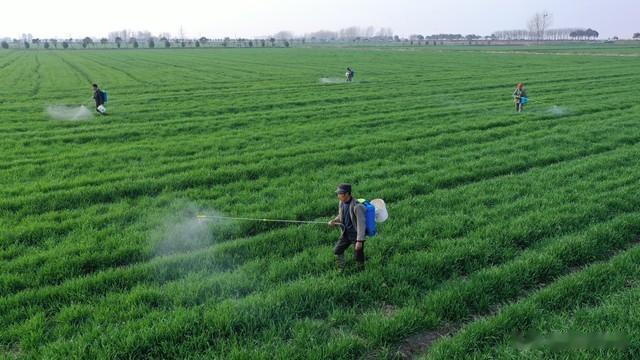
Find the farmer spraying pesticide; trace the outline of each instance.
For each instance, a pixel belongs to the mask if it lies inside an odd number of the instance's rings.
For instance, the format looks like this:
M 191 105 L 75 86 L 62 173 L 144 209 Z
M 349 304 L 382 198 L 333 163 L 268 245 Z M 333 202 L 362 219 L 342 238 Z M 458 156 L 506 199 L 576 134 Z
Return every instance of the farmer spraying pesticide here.
M 347 83 L 348 82 L 352 82 L 353 79 L 355 75 L 355 71 L 349 67 L 347 67 L 347 70 L 345 74 Z
M 364 244 L 366 236 L 375 236 L 376 232 L 376 222 L 383 222 L 388 216 L 382 200 L 373 200 L 378 202 L 380 211 L 376 211 L 376 207 L 370 202 L 363 199 L 357 200 L 352 197 L 352 186 L 349 184 L 340 184 L 336 191 L 337 196 L 339 200 L 338 216 L 329 222 L 329 226 L 341 226 L 341 236 L 334 248 L 337 269 L 342 272 L 345 266 L 345 261 L 344 252 L 350 245 L 354 245 L 355 254 L 358 271 L 363 270 L 365 261 Z
M 352 243 L 354 246 L 358 270 L 363 270 L 365 261 L 364 250 L 365 236 L 371 237 L 377 234 L 377 223 L 382 223 L 388 219 L 388 214 L 385 202 L 381 199 L 376 199 L 369 201 L 365 199 L 356 199 L 351 196 L 351 184 L 339 184 L 336 193 L 340 201 L 337 217 L 327 223 L 333 227 L 340 226 L 341 236 L 334 248 L 334 252 L 336 259 L 336 264 L 339 271 L 343 272 L 345 264 L 344 252 Z M 235 217 L 216 215 L 197 214 L 197 221 L 228 220 L 293 224 L 328 224 L 324 221 L 276 219 L 239 217 Z
M 99 88 L 97 84 L 94 83 L 92 86 L 93 92 L 93 98 L 95 101 L 96 107 L 96 111 L 102 115 L 106 115 L 106 109 L 104 106 L 107 100 L 107 94 Z
M 528 102 L 527 90 L 525 88 L 523 83 L 518 83 L 513 93 L 514 102 L 516 107 L 516 111 L 519 113 L 523 112 L 524 107 Z

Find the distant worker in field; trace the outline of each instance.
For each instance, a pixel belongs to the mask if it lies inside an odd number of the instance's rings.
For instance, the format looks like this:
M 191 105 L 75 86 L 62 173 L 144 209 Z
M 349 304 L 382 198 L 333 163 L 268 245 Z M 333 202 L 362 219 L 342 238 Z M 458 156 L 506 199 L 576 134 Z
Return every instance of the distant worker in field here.
M 355 71 L 349 67 L 347 67 L 347 71 L 345 75 L 346 77 L 346 81 L 351 83 L 355 75 Z
M 106 101 L 106 93 L 101 90 L 96 83 L 92 84 L 93 94 L 93 98 L 95 101 L 96 107 L 96 111 L 102 115 L 106 115 L 106 110 L 104 106 L 104 105 Z
M 337 269 L 342 272 L 345 266 L 345 259 L 344 252 L 350 245 L 354 244 L 356 262 L 358 270 L 363 270 L 365 261 L 364 248 L 366 223 L 364 206 L 352 197 L 352 186 L 349 184 L 340 184 L 336 191 L 339 202 L 338 216 L 329 222 L 329 226 L 341 226 L 341 236 L 335 245 L 334 251 Z
M 516 107 L 516 111 L 519 113 L 523 111 L 524 107 L 528 102 L 527 90 L 525 88 L 523 83 L 517 83 L 516 88 L 513 93 L 514 102 Z

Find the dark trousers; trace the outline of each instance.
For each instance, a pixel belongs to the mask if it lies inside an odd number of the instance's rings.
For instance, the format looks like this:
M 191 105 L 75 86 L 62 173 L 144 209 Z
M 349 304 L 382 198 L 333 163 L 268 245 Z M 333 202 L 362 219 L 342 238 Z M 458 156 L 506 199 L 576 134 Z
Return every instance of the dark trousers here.
M 352 244 L 355 246 L 356 241 L 356 237 L 357 237 L 355 233 L 343 233 L 341 237 L 337 242 L 334 248 L 334 254 L 339 256 L 344 254 L 345 250 Z M 360 250 L 355 250 L 355 255 L 356 261 L 360 263 L 364 263 L 365 259 L 364 250 L 364 241 Z

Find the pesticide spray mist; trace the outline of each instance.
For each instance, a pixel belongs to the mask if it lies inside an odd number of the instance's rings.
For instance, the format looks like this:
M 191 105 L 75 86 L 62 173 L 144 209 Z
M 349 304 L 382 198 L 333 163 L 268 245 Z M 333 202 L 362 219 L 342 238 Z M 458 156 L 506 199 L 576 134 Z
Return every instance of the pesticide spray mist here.
M 78 106 L 58 106 L 48 106 L 45 111 L 50 118 L 54 120 L 77 121 L 82 121 L 91 119 L 93 117 L 93 113 L 84 105 Z
M 344 83 L 346 82 L 345 79 L 333 77 L 334 78 L 330 78 L 324 77 L 325 78 L 320 78 L 319 81 L 320 84 L 331 84 Z
M 153 238 L 155 255 L 160 256 L 189 252 L 205 248 L 210 246 L 216 243 L 216 233 L 222 234 L 228 232 L 230 226 L 234 225 L 224 219 L 203 221 L 196 216 L 202 214 L 209 216 L 219 216 L 220 214 L 212 210 L 202 210 L 192 203 L 176 205 L 169 215 L 167 215 L 161 225 L 159 230 Z
M 548 114 L 559 117 L 562 116 L 563 116 L 569 112 L 565 107 L 557 106 L 558 105 L 553 105 L 547 110 Z

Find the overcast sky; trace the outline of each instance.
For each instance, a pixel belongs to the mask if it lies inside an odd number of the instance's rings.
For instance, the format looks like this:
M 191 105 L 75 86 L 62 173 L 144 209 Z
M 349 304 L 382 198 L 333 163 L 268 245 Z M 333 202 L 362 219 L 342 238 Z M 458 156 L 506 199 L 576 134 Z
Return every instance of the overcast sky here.
M 249 37 L 270 35 L 284 29 L 300 34 L 323 29 L 334 30 L 351 26 L 389 27 L 402 36 L 414 34 L 454 33 L 487 35 L 496 30 L 524 29 L 528 20 L 534 13 L 545 9 L 554 15 L 553 27 L 590 27 L 600 32 L 601 38 L 616 36 L 629 39 L 634 32 L 640 32 L 640 0 L 546 0 L 528 1 L 484 0 L 355 0 L 351 1 L 339 0 L 178 0 L 155 1 L 147 0 L 1 0 L 0 5 L 0 37 L 20 37 L 24 32 L 40 38 L 103 37 L 109 32 L 127 28 L 135 31 L 148 30 L 155 34 L 166 32 L 178 35 L 181 25 L 186 35 L 194 37 Z

